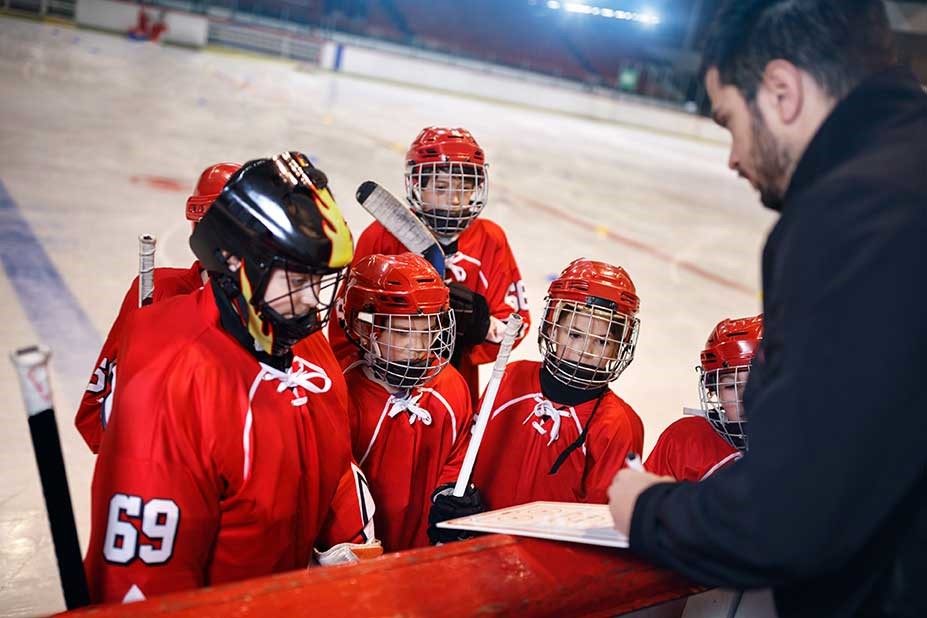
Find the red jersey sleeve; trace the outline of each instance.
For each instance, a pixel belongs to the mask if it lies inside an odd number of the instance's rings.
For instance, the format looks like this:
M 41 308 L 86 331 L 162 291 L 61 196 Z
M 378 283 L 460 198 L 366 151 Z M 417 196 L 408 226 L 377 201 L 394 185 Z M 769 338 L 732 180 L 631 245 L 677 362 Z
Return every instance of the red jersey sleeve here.
M 123 299 L 119 312 L 110 329 L 98 357 L 86 389 L 83 394 L 75 418 L 75 426 L 93 453 L 98 453 L 104 429 L 112 403 L 115 365 L 118 351 L 118 344 L 129 316 L 138 309 L 138 278 L 136 277 Z
M 97 461 L 92 490 L 92 531 L 86 565 L 92 600 L 96 602 L 122 601 L 130 593 L 147 596 L 207 585 L 206 568 L 220 523 L 219 505 L 222 487 L 217 470 L 206 462 L 218 459 L 209 454 L 222 440 L 204 434 L 190 409 L 191 403 L 202 400 L 198 382 L 189 372 L 182 370 L 162 384 L 169 396 L 163 397 L 157 409 L 147 409 L 147 402 L 136 390 L 130 398 L 119 397 L 119 413 L 113 419 L 113 431 L 101 450 Z M 133 426 L 119 429 L 120 424 Z
M 644 465 L 647 471 L 663 476 L 670 476 L 679 481 L 699 482 L 718 467 L 739 457 L 739 452 L 721 438 L 704 418 L 692 416 L 679 419 L 670 425 L 661 435 Z
M 341 543 L 364 544 L 376 538 L 373 518 L 375 511 L 375 504 L 369 488 L 369 484 L 363 472 L 352 461 L 350 469 L 343 475 L 332 500 L 330 512 L 320 532 L 317 542 L 317 549 L 323 551 Z
M 588 470 L 585 486 L 585 502 L 604 504 L 608 502 L 607 492 L 616 474 L 625 464 L 626 457 L 630 452 L 641 453 L 643 449 L 643 439 L 642 424 L 631 407 L 615 395 L 607 393 L 603 402 L 605 414 L 600 418 L 591 420 L 590 434 L 594 433 L 590 440 L 587 461 Z
M 468 386 L 458 372 L 451 367 L 447 367 L 443 371 L 454 376 L 454 380 L 448 381 L 442 393 L 456 419 L 457 434 L 451 449 L 438 477 L 438 486 L 448 483 L 456 483 L 466 452 L 470 442 L 473 419 L 472 405 Z
M 485 296 L 492 316 L 500 320 L 506 320 L 512 312 L 516 312 L 522 317 L 524 324 L 515 341 L 515 346 L 522 340 L 530 328 L 530 318 L 525 288 L 521 275 L 506 237 L 501 228 L 491 221 L 484 221 L 484 227 L 494 251 L 488 263 L 482 262 L 487 268 L 487 285 Z M 498 343 L 485 342 L 471 348 L 467 353 L 467 359 L 473 366 L 493 362 L 498 355 L 500 348 Z
M 138 310 L 139 281 L 136 276 L 125 296 L 116 318 L 105 340 L 75 416 L 75 426 L 93 453 L 98 453 L 111 408 L 119 344 L 130 316 Z M 156 284 L 152 299 L 155 303 L 174 296 L 190 293 L 203 285 L 199 263 L 195 262 L 189 269 L 166 268 L 160 267 L 155 269 L 154 278 Z

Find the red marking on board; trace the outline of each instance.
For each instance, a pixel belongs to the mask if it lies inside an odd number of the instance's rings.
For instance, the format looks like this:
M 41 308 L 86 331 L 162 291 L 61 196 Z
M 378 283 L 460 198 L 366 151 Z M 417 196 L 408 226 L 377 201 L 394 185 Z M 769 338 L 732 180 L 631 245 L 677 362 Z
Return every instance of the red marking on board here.
M 164 191 L 186 193 L 190 187 L 188 182 L 162 176 L 150 175 L 132 175 L 129 180 L 134 184 L 142 184 L 154 189 Z

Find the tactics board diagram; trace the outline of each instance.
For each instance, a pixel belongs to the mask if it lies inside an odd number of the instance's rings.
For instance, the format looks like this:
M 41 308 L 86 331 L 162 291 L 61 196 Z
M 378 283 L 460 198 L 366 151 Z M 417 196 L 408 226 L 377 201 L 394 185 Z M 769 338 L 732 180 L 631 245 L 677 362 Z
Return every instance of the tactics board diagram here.
M 613 528 L 613 521 L 607 505 L 539 501 L 438 523 L 437 527 L 516 535 L 619 548 L 628 548 L 628 538 Z

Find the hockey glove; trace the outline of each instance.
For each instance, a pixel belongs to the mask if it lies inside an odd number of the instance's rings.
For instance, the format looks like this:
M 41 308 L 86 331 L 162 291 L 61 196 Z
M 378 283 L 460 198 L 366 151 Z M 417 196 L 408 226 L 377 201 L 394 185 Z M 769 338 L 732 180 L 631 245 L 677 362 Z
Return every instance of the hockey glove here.
M 314 557 L 317 563 L 322 566 L 329 566 L 333 565 L 354 563 L 375 558 L 381 556 L 383 553 L 382 543 L 375 539 L 364 544 L 342 543 L 338 544 L 323 552 L 316 549 L 313 550 Z
M 447 543 L 472 537 L 473 533 L 461 530 L 437 528 L 436 524 L 443 521 L 469 516 L 486 511 L 480 492 L 472 483 L 467 488 L 463 497 L 456 497 L 452 495 L 454 484 L 450 483 L 438 487 L 432 495 L 432 504 L 429 514 L 429 525 L 427 533 L 432 544 Z
M 454 310 L 457 328 L 457 347 L 478 345 L 484 341 L 490 328 L 490 311 L 485 297 L 456 282 L 448 284 L 450 292 L 450 305 Z

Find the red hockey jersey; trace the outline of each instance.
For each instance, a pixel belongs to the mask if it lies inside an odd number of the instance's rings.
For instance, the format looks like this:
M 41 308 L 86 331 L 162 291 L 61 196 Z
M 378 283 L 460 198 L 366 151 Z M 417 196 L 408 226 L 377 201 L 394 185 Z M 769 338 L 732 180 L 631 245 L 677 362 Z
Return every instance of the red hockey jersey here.
M 351 397 L 349 409 L 354 458 L 366 475 L 376 502 L 375 527 L 386 552 L 428 546 L 427 526 L 432 494 L 439 485 L 456 481 L 469 442 L 472 419 L 471 402 L 466 384 L 455 368 L 448 366 L 425 386 L 414 389 L 405 397 L 398 393 L 393 395 L 383 386 L 366 375 L 363 361 L 356 361 L 346 368 L 345 375 Z
M 479 217 L 459 236 L 457 252 L 446 257 L 446 281 L 460 283 L 486 298 L 491 314 L 501 320 L 506 320 L 512 312 L 518 312 L 524 320 L 523 328 L 516 342 L 516 346 L 529 330 L 530 319 L 523 281 L 503 230 L 493 222 Z M 364 230 L 357 242 L 353 262 L 372 254 L 396 255 L 408 250 L 378 222 L 374 222 Z M 471 399 L 475 401 L 479 393 L 478 366 L 495 360 L 500 348 L 498 343 L 485 342 L 464 351 L 458 369 L 470 388 Z M 332 320 L 329 329 L 329 339 L 338 358 L 353 354 L 353 348 L 337 320 Z
M 118 351 L 118 344 L 129 317 L 138 311 L 139 281 L 136 277 L 125 296 L 116 318 L 106 338 L 75 417 L 75 425 L 92 452 L 97 453 L 112 406 L 112 389 Z M 156 303 L 167 298 L 192 292 L 203 286 L 202 269 L 197 261 L 189 269 L 173 268 L 156 268 L 154 272 L 155 286 L 152 301 Z
M 724 466 L 740 458 L 742 454 L 720 437 L 705 418 L 696 416 L 689 416 L 677 420 L 664 430 L 644 465 L 647 471 L 663 476 L 670 476 L 679 481 L 700 481 Z
M 476 461 L 473 479 L 491 510 L 540 500 L 594 503 L 608 503 L 607 491 L 617 471 L 624 466 L 626 455 L 632 451 L 640 453 L 643 445 L 643 425 L 634 410 L 610 390 L 597 399 L 574 406 L 559 405 L 546 399 L 541 390 L 540 379 L 541 362 L 517 361 L 506 367 Z M 560 454 L 579 437 L 597 404 L 599 406 L 588 430 L 585 443 L 570 454 L 555 474 L 548 474 Z
M 330 407 L 313 405 L 308 396 L 331 387 L 331 377 L 310 360 L 295 357 L 291 369 L 283 372 L 260 363 L 221 328 L 212 286 L 159 303 L 133 314 L 119 343 L 119 366 L 112 416 L 100 448 L 92 486 L 91 538 L 85 564 L 93 602 L 114 601 L 233 581 L 308 566 L 313 547 L 328 517 L 337 486 L 352 469 L 347 419 Z

